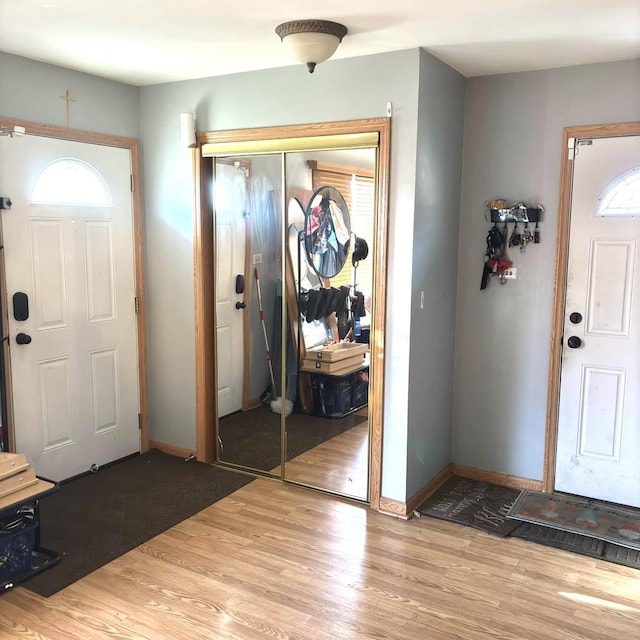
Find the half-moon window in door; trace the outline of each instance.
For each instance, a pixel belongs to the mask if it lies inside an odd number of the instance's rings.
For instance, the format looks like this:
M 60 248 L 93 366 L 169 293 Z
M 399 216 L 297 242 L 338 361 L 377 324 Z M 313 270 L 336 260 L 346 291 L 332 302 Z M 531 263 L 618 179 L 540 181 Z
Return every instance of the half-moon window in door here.
M 38 177 L 34 185 L 31 197 L 31 204 L 38 204 L 76 206 L 109 207 L 113 206 L 111 195 L 107 185 L 100 173 L 91 165 L 78 159 L 70 158 L 60 158 L 49 164 Z
M 640 216 L 640 166 L 633 168 L 614 179 L 604 190 L 597 200 L 596 207 L 596 216 L 603 217 L 636 217 Z

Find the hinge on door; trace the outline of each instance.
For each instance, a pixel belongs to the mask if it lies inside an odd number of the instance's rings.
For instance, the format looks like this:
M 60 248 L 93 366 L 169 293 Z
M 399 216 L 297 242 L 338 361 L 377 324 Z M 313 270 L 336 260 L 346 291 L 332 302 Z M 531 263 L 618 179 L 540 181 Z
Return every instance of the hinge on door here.
M 590 146 L 593 144 L 593 139 L 575 139 L 574 142 L 574 152 L 573 150 L 574 158 L 579 152 L 579 147 Z
M 569 137 L 567 143 L 567 147 L 568 153 L 567 157 L 569 160 L 573 160 L 575 156 L 576 148 L 576 139 L 572 137 Z
M 142 430 L 142 420 L 141 413 L 138 413 L 138 426 L 139 430 Z
M 134 300 L 135 310 L 135 314 L 138 315 L 139 313 L 139 301 L 138 297 L 135 297 Z
M 133 174 L 130 174 L 130 188 L 131 192 L 134 192 L 135 190 L 135 185 L 134 178 Z

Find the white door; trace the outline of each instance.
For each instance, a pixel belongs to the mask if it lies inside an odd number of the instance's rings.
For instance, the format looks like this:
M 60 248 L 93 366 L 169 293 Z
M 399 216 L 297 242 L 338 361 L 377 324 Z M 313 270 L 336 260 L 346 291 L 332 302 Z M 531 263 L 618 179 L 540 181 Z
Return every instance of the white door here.
M 13 201 L 11 209 L 2 211 L 11 369 L 16 451 L 25 453 L 38 475 L 59 481 L 140 450 L 138 384 L 130 154 L 129 150 L 32 136 L 0 139 L 0 190 Z M 21 292 L 28 297 L 28 318 L 14 305 L 14 294 Z
M 568 273 L 562 359 L 555 490 L 640 507 L 640 246 L 640 136 L 595 139 L 589 144 L 579 144 L 574 162 Z
M 244 310 L 235 305 L 249 300 L 249 283 L 245 283 L 245 293 L 236 293 L 236 277 L 244 274 L 245 250 L 246 180 L 243 170 L 227 164 L 216 162 L 216 191 L 215 195 L 216 219 L 215 269 L 216 277 L 216 314 L 218 418 L 242 409 L 243 373 L 243 340 Z

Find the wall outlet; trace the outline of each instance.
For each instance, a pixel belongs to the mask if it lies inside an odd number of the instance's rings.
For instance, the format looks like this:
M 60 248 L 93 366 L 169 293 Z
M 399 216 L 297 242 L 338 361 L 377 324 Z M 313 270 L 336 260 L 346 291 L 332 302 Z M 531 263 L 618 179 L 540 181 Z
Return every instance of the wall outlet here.
M 517 279 L 517 268 L 513 267 L 511 267 L 503 270 L 503 277 L 506 279 Z
M 260 253 L 256 254 L 253 254 L 253 265 L 262 263 L 262 254 Z

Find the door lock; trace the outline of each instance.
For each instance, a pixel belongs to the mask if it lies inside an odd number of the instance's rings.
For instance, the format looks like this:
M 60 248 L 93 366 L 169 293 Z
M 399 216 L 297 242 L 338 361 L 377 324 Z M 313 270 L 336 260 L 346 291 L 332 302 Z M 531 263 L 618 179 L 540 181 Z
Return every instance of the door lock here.
M 571 336 L 570 338 L 569 336 L 567 343 L 569 348 L 574 349 L 578 348 L 582 345 L 582 340 L 577 336 Z
M 569 319 L 572 324 L 578 324 L 582 321 L 583 317 L 581 313 L 577 312 L 574 312 L 570 314 Z
M 236 309 L 242 309 L 246 308 L 246 303 L 244 302 L 236 302 L 235 305 Z

